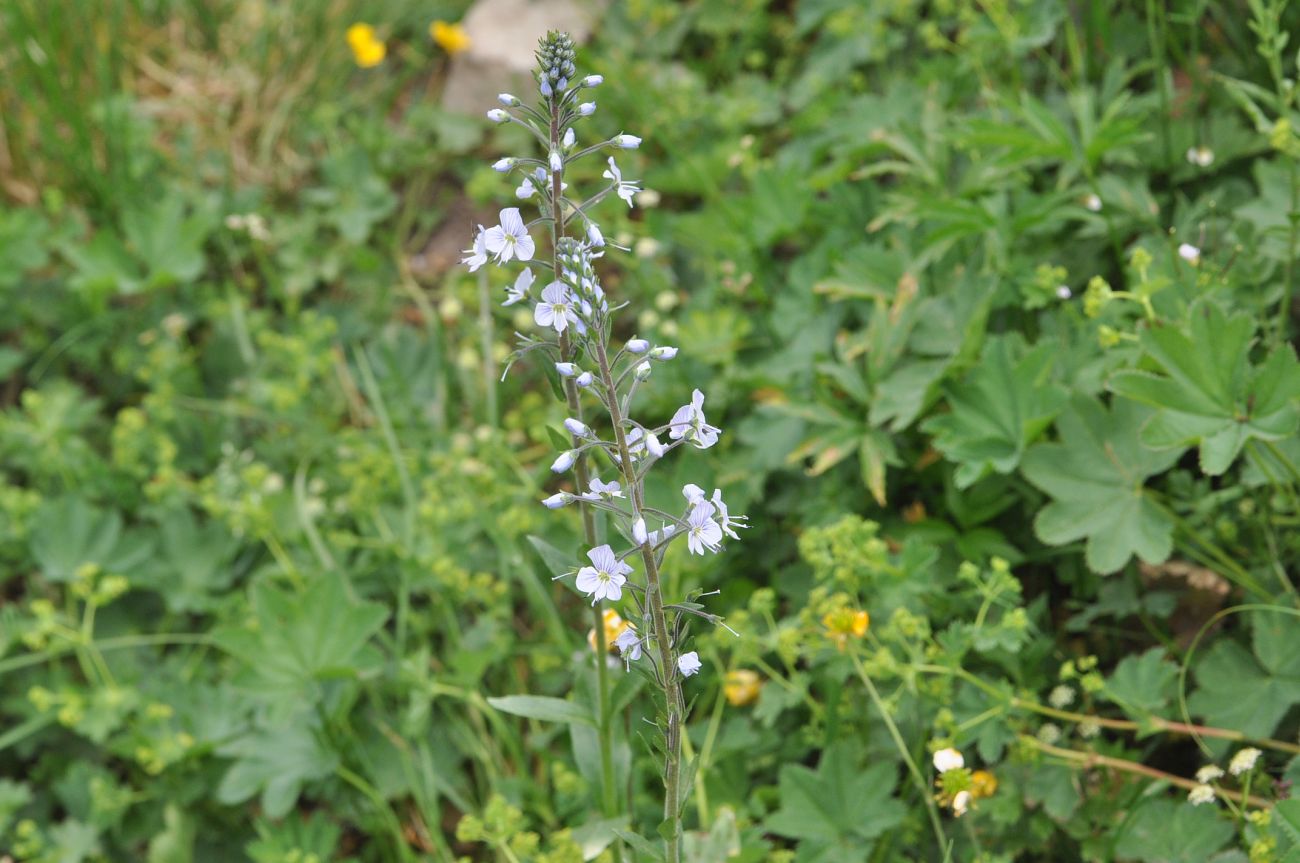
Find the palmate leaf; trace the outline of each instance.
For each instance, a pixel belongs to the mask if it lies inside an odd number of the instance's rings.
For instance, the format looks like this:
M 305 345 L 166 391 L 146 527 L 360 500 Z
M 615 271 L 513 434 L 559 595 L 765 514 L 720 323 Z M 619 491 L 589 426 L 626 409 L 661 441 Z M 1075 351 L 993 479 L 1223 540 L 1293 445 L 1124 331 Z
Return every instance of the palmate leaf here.
M 1258 366 L 1250 365 L 1249 350 L 1255 334 L 1255 320 L 1247 314 L 1228 315 L 1214 303 L 1201 300 L 1191 310 L 1187 328 L 1150 327 L 1140 335 L 1144 351 L 1159 367 L 1163 374 L 1128 369 L 1114 374 L 1108 387 L 1119 395 L 1160 408 L 1142 429 L 1141 440 L 1149 446 L 1163 449 L 1198 444 L 1201 469 L 1210 476 L 1222 474 L 1238 456 L 1250 438 L 1272 441 L 1291 436 L 1300 428 L 1300 414 L 1296 402 L 1300 397 L 1300 364 L 1289 345 L 1275 350 Z
M 1300 624 L 1293 615 L 1279 613 L 1256 613 L 1253 622 L 1253 652 L 1235 642 L 1226 640 L 1217 642 L 1198 664 L 1195 671 L 1198 689 L 1188 700 L 1190 710 L 1211 725 L 1238 729 L 1249 736 L 1262 737 L 1270 736 L 1291 707 L 1300 703 Z
M 1061 442 L 1036 444 L 1025 454 L 1020 468 L 1026 479 L 1054 499 L 1038 513 L 1033 526 L 1038 537 L 1051 546 L 1086 539 L 1085 559 L 1089 568 L 1098 573 L 1118 572 L 1135 554 L 1147 563 L 1162 563 L 1171 552 L 1173 523 L 1169 516 L 1150 499 L 1143 484 L 1147 478 L 1171 467 L 1181 455 L 1182 449 L 1157 451 L 1146 448 L 1138 439 L 1139 428 L 1152 416 L 1152 410 L 1132 402 L 1117 401 L 1109 411 L 1095 399 L 1078 396 L 1057 420 Z
M 1120 858 L 1148 863 L 1205 863 L 1228 842 L 1234 832 L 1231 822 L 1219 817 L 1212 807 L 1198 807 L 1165 799 L 1151 799 L 1143 805 L 1123 827 L 1115 847 L 1115 852 Z
M 1018 336 L 990 338 L 982 354 L 980 365 L 960 383 L 947 385 L 944 392 L 952 411 L 926 420 L 921 429 L 934 435 L 934 446 L 958 466 L 953 477 L 959 490 L 966 488 L 990 472 L 1008 474 L 1015 470 L 1028 446 L 1047 428 L 1066 400 L 1066 393 L 1058 387 L 1044 384 L 1053 364 L 1053 351 L 1047 343 L 1027 352 Z

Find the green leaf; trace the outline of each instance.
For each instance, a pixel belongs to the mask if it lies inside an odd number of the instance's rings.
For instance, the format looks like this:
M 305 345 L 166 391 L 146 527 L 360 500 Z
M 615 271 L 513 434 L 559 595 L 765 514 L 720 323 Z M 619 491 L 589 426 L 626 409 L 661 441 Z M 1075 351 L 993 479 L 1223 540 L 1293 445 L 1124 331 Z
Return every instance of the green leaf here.
M 260 801 L 266 816 L 280 819 L 291 811 L 305 782 L 330 776 L 338 766 L 338 755 L 322 747 L 313 728 L 307 722 L 299 721 L 277 728 L 256 730 L 220 748 L 218 754 L 236 758 L 216 789 L 216 799 L 223 804 L 239 804 L 260 792 Z
M 1164 374 L 1133 370 L 1118 371 L 1109 382 L 1111 391 L 1161 409 L 1142 429 L 1142 442 L 1157 448 L 1176 448 L 1199 444 L 1201 468 L 1207 475 L 1221 475 L 1238 456 L 1245 443 L 1252 438 L 1271 441 L 1293 436 L 1300 426 L 1300 412 L 1295 403 L 1300 396 L 1300 366 L 1290 345 L 1274 350 L 1257 368 L 1250 365 L 1249 352 L 1256 328 L 1255 319 L 1246 313 L 1229 316 L 1215 303 L 1203 299 L 1191 308 L 1187 330 L 1165 326 L 1151 327 L 1143 331 L 1140 344 Z
M 139 259 L 143 261 L 149 274 L 150 286 L 192 282 L 203 273 L 205 265 L 203 246 L 215 225 L 215 218 L 207 209 L 187 212 L 185 204 L 178 194 L 170 194 L 141 209 L 128 210 L 123 216 L 123 227 L 126 238 Z
M 1086 563 L 1098 574 L 1118 571 L 1135 555 L 1149 563 L 1161 563 L 1171 554 L 1173 523 L 1169 516 L 1148 497 L 1143 481 L 1173 466 L 1182 450 L 1152 451 L 1138 441 L 1138 431 L 1153 412 L 1132 402 L 1117 401 L 1109 412 L 1098 400 L 1078 396 L 1057 421 L 1061 442 L 1036 444 L 1024 456 L 1021 468 L 1027 480 L 1054 499 L 1038 513 L 1034 523 L 1036 535 L 1048 545 L 1062 545 L 1086 538 Z
M 840 741 L 825 750 L 816 771 L 800 765 L 789 764 L 782 767 L 779 776 L 781 807 L 766 820 L 766 829 L 781 836 L 808 841 L 816 846 L 812 859 L 831 861 L 866 861 L 871 849 L 871 840 L 900 823 L 907 810 L 892 794 L 898 773 L 893 762 L 880 762 L 864 768 L 857 746 Z
M 143 535 L 123 531 L 123 518 L 118 511 L 102 509 L 78 497 L 68 496 L 47 501 L 36 514 L 31 540 L 32 554 L 47 579 L 57 582 L 72 581 L 83 564 L 93 564 L 106 571 L 129 572 L 150 558 L 153 542 Z
M 1189 709 L 1211 725 L 1233 728 L 1253 737 L 1269 737 L 1291 707 L 1300 703 L 1300 626 L 1291 615 L 1260 613 L 1254 619 L 1253 653 L 1234 641 L 1220 640 L 1196 666 L 1195 673 L 1198 689 L 1188 700 Z
M 378 603 L 350 601 L 340 577 L 320 574 L 300 593 L 278 589 L 263 579 L 250 590 L 256 629 L 230 628 L 217 631 L 215 638 L 217 645 L 246 663 L 250 685 L 261 693 L 294 700 L 316 692 L 318 682 L 328 678 L 356 676 L 362 668 L 375 664 L 375 657 L 367 655 L 367 641 L 381 629 L 389 614 L 386 608 Z
M 1160 798 L 1149 800 L 1125 825 L 1115 847 L 1116 855 L 1121 858 L 1138 860 L 1144 863 L 1205 863 L 1231 839 L 1235 831 L 1230 821 L 1220 817 L 1215 807 L 1193 807 L 1184 802 Z
M 1174 694 L 1174 684 L 1178 674 L 1178 668 L 1165 658 L 1163 647 L 1155 647 L 1138 656 L 1128 656 L 1121 660 L 1106 683 L 1105 694 L 1133 718 L 1138 720 L 1159 713 L 1168 705 Z
M 543 696 L 513 695 L 487 698 L 488 703 L 498 710 L 514 715 L 543 721 L 594 725 L 595 721 L 586 708 L 577 703 L 557 698 Z
M 953 477 L 959 489 L 965 489 L 990 472 L 1009 474 L 1015 470 L 1029 445 L 1048 427 L 1067 399 L 1063 389 L 1045 383 L 1053 365 L 1054 349 L 1046 343 L 1027 353 L 1019 336 L 994 337 L 986 343 L 979 366 L 960 383 L 946 386 L 945 393 L 952 412 L 933 417 L 922 424 L 921 429 L 934 435 L 934 446 L 958 466 Z
M 731 858 L 739 856 L 741 850 L 740 837 L 734 810 L 725 806 L 720 809 L 709 832 L 687 832 L 683 838 L 685 863 L 722 863 Z

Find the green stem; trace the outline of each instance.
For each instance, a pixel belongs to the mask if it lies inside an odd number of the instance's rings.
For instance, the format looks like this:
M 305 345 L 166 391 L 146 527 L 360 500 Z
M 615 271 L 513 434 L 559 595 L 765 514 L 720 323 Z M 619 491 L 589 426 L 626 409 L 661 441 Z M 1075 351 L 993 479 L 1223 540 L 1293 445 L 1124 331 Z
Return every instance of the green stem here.
M 949 847 L 930 786 L 912 756 L 900 732 L 867 672 L 856 649 L 850 654 L 857 674 L 862 681 L 873 703 L 880 714 L 898 751 L 915 783 L 925 803 L 931 826 L 940 849 L 946 851 Z
M 682 812 L 680 787 L 681 755 L 681 741 L 685 712 L 680 676 L 677 672 L 673 646 L 670 642 L 657 562 L 652 546 L 647 542 L 639 547 L 647 578 L 646 596 L 649 603 L 655 643 L 659 655 L 660 675 L 665 694 L 667 721 L 665 732 L 664 779 L 665 790 L 664 817 L 669 829 L 665 837 L 666 863 L 679 863 L 681 856 Z M 592 339 L 619 453 L 621 472 L 632 499 L 634 512 L 641 513 L 645 509 L 644 492 L 638 479 L 627 443 L 621 411 L 606 349 L 602 337 Z

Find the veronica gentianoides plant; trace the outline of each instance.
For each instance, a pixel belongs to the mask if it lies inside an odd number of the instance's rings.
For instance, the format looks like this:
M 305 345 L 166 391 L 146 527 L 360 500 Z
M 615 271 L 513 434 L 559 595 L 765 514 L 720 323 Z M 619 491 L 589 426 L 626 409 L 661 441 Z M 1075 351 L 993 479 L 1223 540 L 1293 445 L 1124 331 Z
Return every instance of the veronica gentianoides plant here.
M 637 149 L 642 139 L 623 133 L 580 148 L 575 125 L 595 112 L 596 103 L 582 98 L 603 82 L 600 75 L 577 78 L 572 39 L 554 31 L 540 41 L 536 77 L 541 98 L 535 108 L 506 93 L 487 115 L 494 122 L 519 124 L 538 140 L 543 157 L 502 157 L 493 168 L 520 177 L 516 198 L 539 209 L 537 217 L 526 222 L 518 206 L 501 210 L 499 225 L 479 228 L 463 262 L 473 271 L 490 263 L 514 271 L 504 304 L 533 303 L 537 335 L 522 335 L 511 362 L 528 355 L 545 356 L 559 374 L 569 415 L 564 423 L 571 440 L 550 467 L 557 474 L 573 474 L 576 491 L 558 491 L 541 502 L 552 510 L 576 503 L 582 511 L 587 553 L 569 572 L 578 590 L 592 599 L 605 813 L 614 816 L 618 806 L 610 749 L 606 630 L 600 604 L 622 602 L 631 623 L 614 640 L 627 668 L 644 672 L 661 693 L 657 726 L 662 735 L 665 857 L 671 863 L 681 860 L 681 815 L 689 785 L 683 769 L 681 737 L 686 716 L 683 680 L 702 670 L 697 652 L 684 650 L 692 616 L 718 625 L 720 618 L 705 611 L 692 594 L 672 602 L 664 595 L 661 571 L 670 545 L 684 538 L 689 554 L 716 554 L 746 519 L 731 515 L 719 489 L 709 494 L 693 483 L 683 487 L 684 506 L 673 513 L 647 504 L 646 475 L 661 460 L 680 447 L 710 448 L 722 433 L 705 418 L 705 394 L 697 388 L 667 422 L 644 422 L 634 417 L 635 395 L 651 378 L 655 364 L 673 360 L 678 349 L 633 337 L 616 347 L 613 316 L 623 305 L 611 305 L 593 268 L 608 247 L 591 211 L 611 194 L 632 206 L 639 186 L 625 178 L 611 151 Z M 584 201 L 567 192 L 566 174 L 577 160 L 606 154 L 605 186 Z M 603 511 L 618 533 L 617 541 L 597 544 L 594 512 Z M 534 229 L 550 232 L 551 260 L 538 260 Z M 546 282 L 535 297 L 536 269 Z

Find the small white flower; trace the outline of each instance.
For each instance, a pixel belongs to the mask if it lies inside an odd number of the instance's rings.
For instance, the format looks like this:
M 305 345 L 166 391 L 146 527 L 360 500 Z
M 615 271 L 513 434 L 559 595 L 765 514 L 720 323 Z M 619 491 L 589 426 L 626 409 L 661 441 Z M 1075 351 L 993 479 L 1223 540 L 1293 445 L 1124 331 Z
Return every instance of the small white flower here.
M 723 500 L 720 490 L 715 487 L 712 498 L 712 502 L 719 514 L 720 527 L 726 535 L 738 541 L 739 537 L 735 532 L 733 527 L 746 528 L 750 526 L 741 522 L 747 521 L 747 516 L 741 516 L 731 517 L 727 507 Z
M 507 173 L 514 167 L 517 162 L 515 158 L 509 157 L 511 158 L 502 158 L 495 162 L 492 166 L 495 171 L 502 173 Z
M 1215 791 L 1209 784 L 1198 784 L 1188 792 L 1188 802 L 1195 807 L 1205 803 L 1213 802 L 1215 798 Z
M 500 108 L 495 108 L 487 111 L 487 118 L 497 124 L 507 121 L 510 117 L 510 114 L 506 111 Z
M 677 347 L 667 346 L 657 346 L 651 350 L 649 355 L 651 359 L 662 361 L 667 361 L 673 359 L 677 355 L 678 351 Z
M 555 367 L 558 373 L 563 377 L 571 377 L 578 373 L 578 369 L 574 363 L 568 362 L 560 362 L 555 364 Z
M 535 279 L 531 268 L 525 268 L 517 277 L 513 285 L 507 288 L 507 298 L 501 305 L 510 306 L 529 298 L 530 289 Z
M 953 812 L 955 817 L 960 817 L 968 812 L 971 799 L 971 792 L 964 790 L 957 793 L 954 797 L 952 803 Z
M 574 499 L 573 495 L 566 492 L 559 492 L 543 500 L 542 503 L 547 509 L 558 509 L 568 504 Z
M 561 453 L 553 463 L 551 467 L 552 472 L 561 473 L 568 471 L 573 465 L 576 460 L 577 454 L 575 450 L 568 450 Z
M 630 353 L 637 354 L 641 354 L 648 350 L 650 346 L 648 341 L 640 338 L 634 338 L 627 341 L 625 347 Z
M 571 149 L 576 144 L 576 134 L 573 128 L 571 127 L 566 130 L 562 139 L 562 145 L 565 150 Z
M 603 83 L 603 76 L 598 74 L 587 75 L 583 80 L 582 86 L 588 88 L 593 88 Z
M 576 437 L 583 438 L 590 436 L 591 432 L 588 426 L 574 418 L 566 418 L 562 423 L 570 433 Z
M 1048 745 L 1053 745 L 1059 741 L 1062 733 L 1060 727 L 1052 723 L 1045 723 L 1039 729 L 1036 735 L 1040 741 Z
M 585 117 L 590 116 L 595 113 L 597 106 L 595 102 L 587 102 L 579 104 L 577 111 L 580 116 Z
M 1235 776 L 1239 776 L 1253 769 L 1262 753 L 1259 749 L 1252 747 L 1247 747 L 1237 752 L 1231 760 L 1228 768 L 1230 773 Z
M 480 224 L 471 248 L 463 251 L 465 256 L 460 263 L 467 265 L 470 272 L 475 272 L 488 261 L 488 252 L 486 245 L 484 228 Z
M 672 418 L 669 425 L 669 436 L 674 440 L 684 439 L 693 443 L 697 448 L 706 449 L 714 445 L 720 434 L 720 430 L 708 424 L 702 408 L 705 397 L 701 391 L 697 389 L 693 391 L 692 402 L 679 408 Z
M 581 372 L 574 381 L 579 388 L 585 388 L 591 385 L 594 381 L 594 375 L 590 372 Z
M 614 644 L 619 650 L 630 670 L 630 662 L 638 660 L 642 655 L 641 640 L 635 631 L 629 627 L 625 629 L 616 637 Z
M 1205 765 L 1198 770 L 1195 776 L 1197 782 L 1203 784 L 1207 784 L 1223 777 L 1224 771 L 1216 765 Z
M 638 517 L 633 523 L 631 531 L 633 538 L 637 545 L 645 545 L 648 541 L 648 534 L 646 524 L 643 517 Z
M 609 545 L 605 544 L 589 551 L 588 556 L 593 565 L 581 568 L 577 573 L 576 586 L 582 592 L 593 597 L 592 605 L 604 599 L 617 600 L 621 597 L 622 587 L 626 582 L 626 575 L 632 572 L 632 567 L 618 559 Z
M 486 248 L 495 255 L 498 263 L 505 263 L 516 257 L 520 261 L 532 260 L 535 249 L 535 244 L 526 229 L 518 208 L 508 208 L 500 211 L 500 224 L 488 229 L 484 236 Z
M 692 651 L 683 654 L 679 657 L 677 662 L 678 668 L 683 677 L 689 677 L 698 673 L 702 666 L 696 651 Z
M 522 102 L 516 97 L 508 93 L 502 93 L 498 95 L 498 101 L 506 107 L 518 107 Z
M 636 181 L 624 181 L 620 170 L 612 156 L 608 158 L 609 168 L 603 172 L 602 176 L 613 181 L 617 196 L 623 199 L 628 205 L 630 209 L 633 205 L 633 198 L 637 192 L 641 191 Z
M 1188 162 L 1199 167 L 1206 168 L 1213 164 L 1215 156 L 1214 152 L 1211 148 L 1204 146 L 1196 146 L 1188 149 L 1186 153 L 1186 158 Z
M 612 144 L 623 149 L 635 149 L 640 146 L 642 139 L 639 137 L 621 133 L 610 140 Z
M 682 489 L 682 493 L 689 504 L 694 505 L 705 500 L 705 494 L 702 488 L 692 483 L 686 483 Z
M 1190 264 L 1194 266 L 1198 265 L 1200 261 L 1201 251 L 1198 247 L 1187 243 L 1181 243 L 1178 248 L 1178 255 Z
M 595 222 L 590 222 L 587 230 L 589 244 L 594 247 L 599 248 L 604 247 L 605 243 L 603 235 Z
M 936 751 L 933 755 L 933 764 L 936 770 L 940 773 L 944 773 L 950 770 L 964 768 L 964 758 L 960 752 L 954 748 L 946 748 Z
M 707 501 L 702 499 L 695 503 L 688 518 L 687 542 L 689 553 L 703 555 L 706 551 L 717 553 L 723 536 L 722 528 L 712 519 L 716 508 Z
M 590 491 L 582 496 L 590 500 L 598 500 L 603 496 L 611 499 L 616 497 L 620 498 L 624 496 L 621 490 L 620 484 L 616 481 L 604 483 L 597 477 L 590 479 L 589 486 Z
M 535 194 L 537 190 L 531 178 L 525 177 L 519 186 L 515 190 L 516 197 L 521 200 L 528 200 Z
M 558 151 L 552 150 L 549 156 L 549 163 L 552 174 L 561 172 L 563 168 L 563 159 Z
M 561 282 L 551 282 L 543 291 L 541 300 L 534 309 L 534 322 L 540 327 L 552 327 L 560 334 L 570 325 L 576 325 L 580 323 L 573 308 L 573 299 L 568 290 Z
M 1094 193 L 1091 193 L 1084 198 L 1084 206 L 1089 210 L 1093 212 L 1100 212 L 1102 208 L 1102 201 L 1099 196 Z
M 1064 709 L 1073 703 L 1075 696 L 1075 692 L 1070 686 L 1064 685 L 1059 685 L 1050 692 L 1048 698 L 1049 704 L 1053 707 L 1059 709 Z
M 1066 285 L 1063 284 L 1058 286 L 1055 293 L 1058 299 L 1063 300 L 1069 300 L 1072 296 L 1072 290 Z

